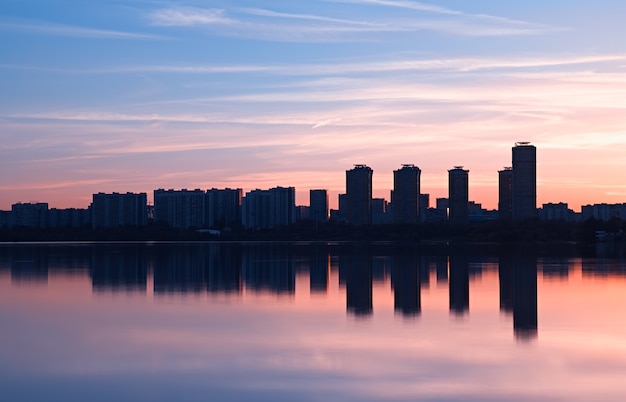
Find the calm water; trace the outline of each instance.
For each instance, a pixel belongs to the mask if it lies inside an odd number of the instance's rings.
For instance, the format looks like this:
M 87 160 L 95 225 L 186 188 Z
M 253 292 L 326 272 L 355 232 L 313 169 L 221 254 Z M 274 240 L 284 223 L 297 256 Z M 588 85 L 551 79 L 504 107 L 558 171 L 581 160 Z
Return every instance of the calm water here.
M 124 244 L 0 245 L 0 390 L 5 401 L 134 401 L 138 400 L 225 401 L 394 401 L 503 400 L 622 401 L 626 399 L 626 258 L 621 250 L 610 249 L 573 251 L 498 250 L 485 248 L 413 247 L 381 244 L 204 244 Z

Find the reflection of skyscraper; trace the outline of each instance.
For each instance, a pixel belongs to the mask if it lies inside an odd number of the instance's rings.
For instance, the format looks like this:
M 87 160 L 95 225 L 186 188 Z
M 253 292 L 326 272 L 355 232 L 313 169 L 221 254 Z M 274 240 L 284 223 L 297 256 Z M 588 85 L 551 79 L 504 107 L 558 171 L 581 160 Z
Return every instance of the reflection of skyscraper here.
M 448 200 L 449 204 L 449 220 L 453 223 L 467 223 L 468 219 L 468 204 L 469 200 L 468 191 L 468 170 L 464 170 L 462 166 L 455 166 L 454 169 L 449 170 L 449 196 Z
M 512 190 L 512 217 L 516 220 L 527 219 L 536 217 L 536 148 L 527 142 L 518 142 L 512 149 L 512 167 L 513 171 Z
M 446 283 L 448 280 L 448 258 L 444 255 L 438 255 L 435 262 L 436 266 L 436 275 L 438 283 Z
M 328 280 L 329 258 L 328 251 L 324 248 L 318 248 L 318 246 L 309 246 L 314 247 L 310 256 L 310 264 L 309 268 L 310 272 L 310 292 L 326 292 L 328 287 Z
M 499 257 L 499 287 L 500 309 L 502 312 L 510 314 L 513 310 L 513 268 L 513 257 L 507 254 Z
M 419 222 L 419 217 L 420 181 L 421 170 L 417 167 L 411 164 L 406 164 L 400 169 L 394 171 L 394 189 L 392 193 L 392 199 L 394 223 L 409 223 L 413 224 Z
M 373 173 L 372 169 L 365 165 L 355 165 L 354 169 L 346 171 L 346 217 L 349 223 L 356 225 L 369 225 L 372 221 L 372 179 Z
M 506 166 L 503 170 L 499 171 L 499 193 L 498 208 L 499 218 L 504 220 L 508 220 L 512 219 L 512 194 L 513 172 L 512 168 Z
M 339 265 L 340 275 L 340 283 L 343 278 L 346 288 L 346 301 L 347 311 L 359 316 L 371 315 L 373 311 L 372 292 L 373 275 L 372 264 L 372 256 L 364 249 L 351 247 L 340 255 Z
M 514 282 L 513 305 L 513 317 L 515 334 L 517 338 L 526 339 L 537 337 L 538 320 L 537 313 L 537 262 L 534 256 L 519 255 L 513 261 L 514 267 L 513 278 Z
M 461 315 L 469 311 L 469 267 L 466 257 L 461 255 L 451 255 L 449 265 L 449 294 L 450 308 L 451 312 Z
M 416 315 L 421 312 L 420 277 L 420 268 L 418 259 L 413 253 L 399 252 L 394 254 L 391 280 L 394 293 L 394 309 L 406 316 Z

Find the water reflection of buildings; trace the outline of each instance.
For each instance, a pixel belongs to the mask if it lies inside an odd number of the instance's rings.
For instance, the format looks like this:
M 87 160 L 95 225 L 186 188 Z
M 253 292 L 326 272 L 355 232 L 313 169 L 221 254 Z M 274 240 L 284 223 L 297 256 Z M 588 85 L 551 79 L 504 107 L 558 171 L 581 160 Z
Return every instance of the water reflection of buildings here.
M 502 252 L 497 260 L 469 254 L 465 249 L 441 249 L 424 255 L 412 247 L 392 246 L 373 246 L 369 244 L 310 244 L 296 245 L 252 243 L 245 244 L 198 243 L 194 244 L 109 244 L 0 246 L 0 275 L 9 274 L 12 282 L 46 284 L 54 271 L 69 275 L 89 277 L 94 292 L 112 291 L 145 293 L 151 285 L 155 295 L 178 294 L 219 294 L 235 295 L 258 292 L 290 296 L 296 293 L 296 277 L 308 274 L 310 294 L 324 295 L 329 292 L 331 272 L 338 274 L 340 288 L 345 289 L 346 311 L 357 316 L 372 316 L 374 307 L 373 290 L 390 281 L 395 312 L 405 317 L 414 317 L 421 314 L 424 289 L 429 288 L 429 278 L 436 278 L 439 289 L 448 288 L 450 315 L 467 315 L 470 310 L 470 285 L 487 269 L 498 273 L 500 310 L 512 318 L 515 336 L 519 339 L 532 339 L 538 335 L 537 281 L 538 271 L 548 280 L 555 278 L 567 279 L 569 271 L 582 268 L 583 276 L 626 276 L 626 259 L 620 254 L 612 257 L 590 254 L 584 258 L 536 257 L 534 252 Z
M 531 254 L 506 255 L 500 256 L 499 271 L 500 295 L 500 309 L 505 313 L 513 315 L 513 323 L 515 336 L 519 339 L 531 339 L 537 337 L 538 327 L 537 282 L 537 259 Z
M 154 256 L 153 271 L 155 294 L 174 293 L 197 293 L 201 292 L 218 293 L 237 293 L 241 291 L 241 255 L 238 248 L 222 248 L 214 244 L 199 245 L 189 244 L 173 245 L 157 248 Z
M 542 274 L 546 278 L 563 279 L 567 279 L 570 270 L 574 270 L 574 261 L 571 259 L 566 259 L 554 257 L 544 257 L 539 260 L 539 265 L 540 265 Z
M 285 247 L 278 245 L 272 244 L 270 245 L 262 245 L 247 247 L 244 249 L 241 267 L 243 280 L 247 289 L 255 291 L 266 291 L 277 294 L 295 294 L 295 282 L 296 272 L 294 259 L 290 248 Z
M 90 274 L 92 281 L 92 286 L 94 290 L 99 291 L 111 290 L 118 291 L 136 291 L 145 292 L 146 288 L 148 269 L 147 259 L 145 254 L 138 249 L 139 245 L 104 245 L 100 247 L 93 247 L 90 270 Z
M 90 265 L 90 248 L 82 246 L 57 245 L 53 246 L 43 244 L 29 245 L 17 245 L 6 247 L 0 247 L 0 273 L 4 270 L 9 271 L 12 282 L 21 283 L 34 283 L 47 284 L 51 271 L 70 276 L 86 271 Z
M 373 266 L 372 268 L 373 257 L 368 251 L 366 246 L 359 246 L 355 245 L 342 251 L 339 256 L 339 275 L 340 285 L 345 283 L 346 293 L 346 305 L 347 311 L 358 316 L 364 316 L 371 315 L 373 311 L 372 293 L 373 275 Z
M 46 283 L 48 279 L 49 266 L 50 262 L 48 253 L 42 252 L 31 253 L 29 249 L 25 248 L 17 248 L 12 254 L 10 258 L 10 262 L 11 280 L 14 282 L 37 282 Z
M 328 289 L 329 270 L 330 262 L 330 257 L 326 247 L 316 246 L 311 246 L 310 254 L 308 256 L 308 260 L 310 276 L 310 289 L 311 293 L 326 293 Z
M 458 315 L 461 315 L 469 312 L 469 270 L 467 258 L 462 255 L 451 255 L 449 261 L 449 297 L 450 311 Z
M 391 283 L 394 294 L 394 308 L 396 312 L 400 312 L 404 316 L 412 316 L 419 315 L 421 311 L 420 274 L 421 269 L 420 258 L 413 253 L 409 253 L 399 252 L 393 256 L 391 279 Z

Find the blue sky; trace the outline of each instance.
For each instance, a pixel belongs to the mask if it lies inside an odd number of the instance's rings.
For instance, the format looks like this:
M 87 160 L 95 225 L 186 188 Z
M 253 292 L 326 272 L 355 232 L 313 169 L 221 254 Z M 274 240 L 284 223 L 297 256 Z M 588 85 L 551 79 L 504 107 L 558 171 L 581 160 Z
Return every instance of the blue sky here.
M 443 1 L 419 2 L 400 0 L 253 1 L 71 1 L 3 0 L 0 13 L 0 170 L 0 208 L 7 209 L 15 202 L 46 201 L 57 207 L 86 207 L 95 191 L 151 191 L 157 188 L 241 187 L 245 190 L 278 186 L 296 186 L 300 204 L 307 204 L 308 188 L 329 188 L 334 206 L 337 193 L 344 191 L 345 171 L 358 162 L 373 167 L 375 195 L 389 199 L 393 170 L 408 162 L 422 168 L 422 191 L 438 197 L 447 196 L 447 169 L 460 164 L 470 170 L 470 197 L 490 208 L 497 205 L 497 170 L 510 164 L 510 149 L 515 141 L 531 141 L 538 147 L 539 203 L 565 201 L 576 209 L 585 202 L 624 202 L 626 185 L 621 175 L 625 168 L 626 122 L 626 51 L 623 44 L 626 1 Z

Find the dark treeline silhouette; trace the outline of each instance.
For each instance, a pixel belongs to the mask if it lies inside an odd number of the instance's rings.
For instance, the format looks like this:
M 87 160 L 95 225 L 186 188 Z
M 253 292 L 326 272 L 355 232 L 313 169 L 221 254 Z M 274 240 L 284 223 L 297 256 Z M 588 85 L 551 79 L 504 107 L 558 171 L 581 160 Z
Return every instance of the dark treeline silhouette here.
M 124 226 L 93 229 L 89 227 L 75 228 L 48 228 L 44 229 L 21 227 L 0 229 L 0 242 L 45 241 L 130 241 L 151 240 L 155 241 L 236 240 L 246 241 L 269 240 L 293 240 L 348 241 L 362 240 L 371 241 L 457 241 L 510 243 L 529 242 L 568 242 L 591 243 L 595 241 L 597 232 L 622 233 L 626 232 L 626 221 L 617 218 L 607 221 L 597 220 L 592 218 L 582 222 L 553 221 L 536 219 L 517 221 L 498 220 L 463 224 L 455 224 L 448 222 L 432 222 L 416 224 L 356 225 L 331 221 L 322 223 L 309 221 L 299 221 L 294 224 L 270 229 L 247 230 L 240 226 L 216 233 L 172 228 L 162 223 L 153 223 L 146 226 Z

